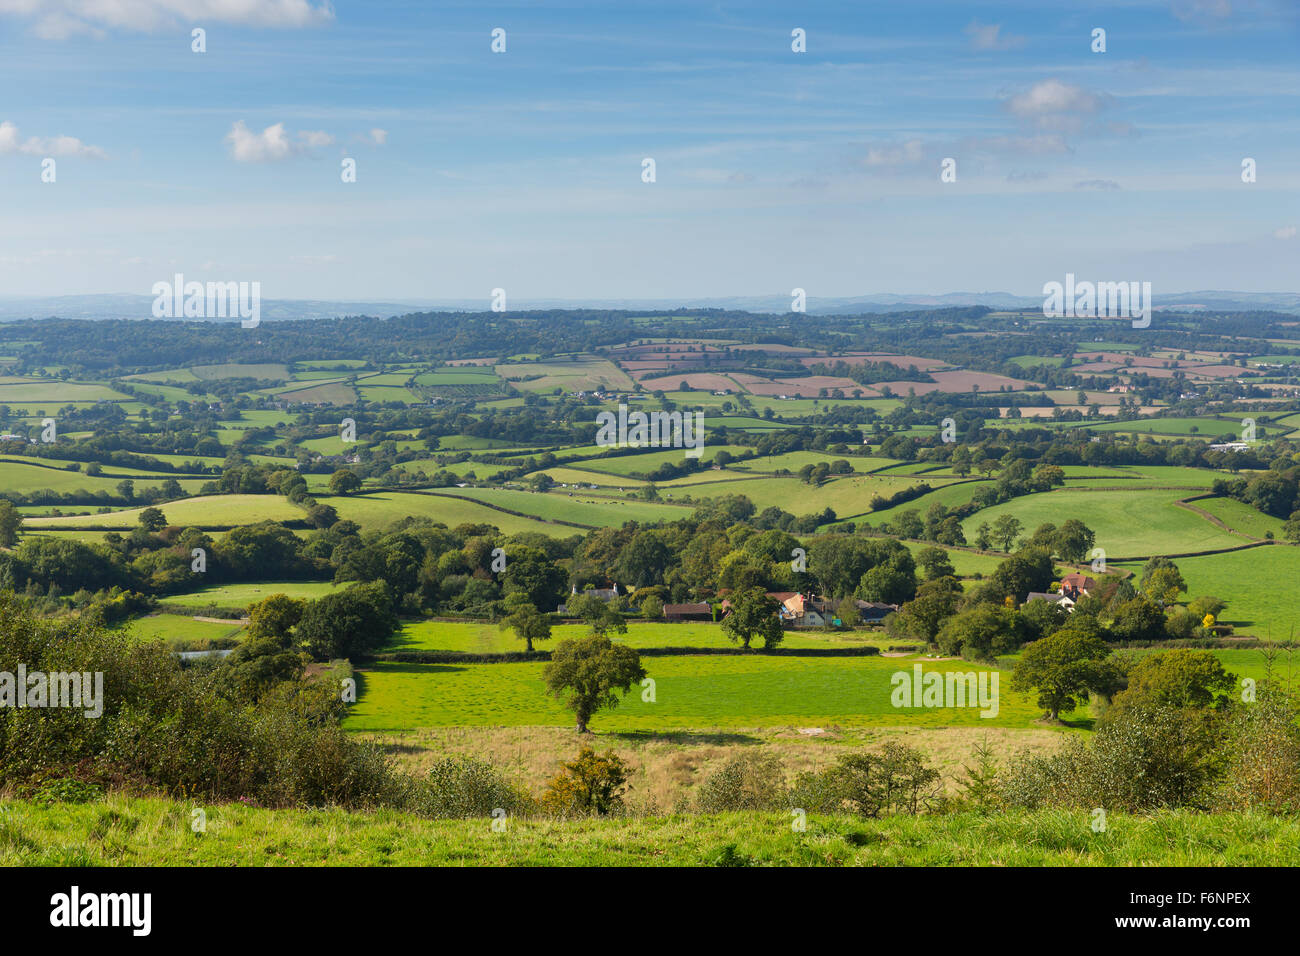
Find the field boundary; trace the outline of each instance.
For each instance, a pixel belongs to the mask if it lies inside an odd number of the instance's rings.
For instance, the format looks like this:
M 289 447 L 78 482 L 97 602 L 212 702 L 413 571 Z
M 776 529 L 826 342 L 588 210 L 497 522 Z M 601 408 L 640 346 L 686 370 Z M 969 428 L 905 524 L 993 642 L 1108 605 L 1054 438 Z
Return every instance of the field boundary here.
M 1207 511 L 1192 504 L 1189 502 L 1222 496 L 1211 493 L 1182 498 L 1174 503 L 1178 506 L 1190 511 L 1230 534 L 1245 538 L 1253 542 L 1264 542 L 1270 540 L 1260 538 L 1232 528 L 1221 519 Z
M 452 651 L 396 651 L 354 656 L 351 661 L 359 666 L 381 663 L 406 663 L 425 664 L 459 663 L 482 664 L 545 661 L 551 660 L 552 654 L 547 650 L 536 650 L 531 653 L 526 651 L 487 653 Z M 847 648 L 778 648 L 769 649 L 730 647 L 668 647 L 635 648 L 640 657 L 701 656 L 816 657 L 822 658 L 879 656 L 882 652 L 877 646 Z

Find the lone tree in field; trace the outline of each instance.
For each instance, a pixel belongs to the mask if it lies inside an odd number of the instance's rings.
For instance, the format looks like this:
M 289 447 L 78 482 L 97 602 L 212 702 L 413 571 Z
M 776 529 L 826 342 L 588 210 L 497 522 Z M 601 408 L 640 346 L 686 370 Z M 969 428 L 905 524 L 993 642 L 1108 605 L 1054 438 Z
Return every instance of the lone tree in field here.
M 780 619 L 777 615 L 777 603 L 758 586 L 736 592 L 731 599 L 731 612 L 722 622 L 722 628 L 727 637 L 734 642 L 739 642 L 745 649 L 749 649 L 753 638 L 760 635 L 764 641 L 764 649 L 774 648 L 780 643 L 784 635 Z
M 352 494 L 361 488 L 363 482 L 355 473 L 348 469 L 341 469 L 332 475 L 329 484 L 330 494 L 345 495 Z
M 1067 628 L 1026 646 L 1013 671 L 1011 689 L 1017 691 L 1039 690 L 1038 705 L 1043 707 L 1047 718 L 1056 722 L 1060 713 L 1074 710 L 1090 689 L 1109 696 L 1117 687 L 1118 669 L 1105 660 L 1112 650 L 1104 640 L 1082 629 L 1076 630 Z
M 529 601 L 526 592 L 518 591 L 506 595 L 505 608 L 509 614 L 500 621 L 501 629 L 512 629 L 519 638 L 525 640 L 527 652 L 532 653 L 534 649 L 534 641 L 548 640 L 551 636 L 551 619 L 549 615 L 539 611 L 537 607 Z
M 646 673 L 635 650 L 625 645 L 614 645 L 608 637 L 594 634 L 584 638 L 563 640 L 553 651 L 551 661 L 544 666 L 543 676 L 549 692 L 575 713 L 577 733 L 587 733 L 590 719 L 597 711 L 615 708 L 620 700 L 616 691 L 629 692 L 633 683 L 644 680 Z

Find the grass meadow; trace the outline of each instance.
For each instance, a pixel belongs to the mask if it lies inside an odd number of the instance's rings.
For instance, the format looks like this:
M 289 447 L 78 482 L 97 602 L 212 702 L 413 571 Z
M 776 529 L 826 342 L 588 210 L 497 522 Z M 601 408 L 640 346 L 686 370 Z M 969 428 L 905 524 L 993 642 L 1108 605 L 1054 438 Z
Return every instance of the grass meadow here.
M 0 824 L 0 865 L 65 866 L 432 866 L 798 865 L 803 866 L 1293 866 L 1300 863 L 1300 820 L 1237 813 L 1206 815 L 1183 811 L 1138 817 L 1110 813 L 1104 833 L 1093 833 L 1087 812 L 1059 810 L 981 816 L 962 814 L 869 820 L 842 815 L 809 815 L 806 832 L 794 832 L 786 813 L 680 814 L 571 820 L 511 819 L 500 833 L 486 820 L 428 820 L 393 811 L 350 813 L 338 810 L 258 809 L 230 803 L 207 808 L 206 832 L 191 832 L 191 801 L 114 796 L 101 801 L 47 806 L 23 800 L 9 801 Z
M 1008 691 L 1009 673 L 1000 674 L 1000 709 L 995 717 L 981 718 L 978 708 L 894 708 L 891 703 L 891 675 L 921 662 L 924 671 L 983 671 L 989 668 L 962 661 L 925 660 L 913 657 L 809 657 L 754 655 L 687 655 L 643 658 L 643 665 L 654 682 L 654 701 L 643 699 L 647 692 L 637 686 L 611 711 L 597 715 L 592 726 L 601 731 L 658 731 L 671 729 L 842 725 L 851 727 L 880 726 L 940 727 L 953 726 L 1028 727 L 1042 714 L 1029 697 Z M 455 725 L 518 726 L 568 726 L 573 722 L 569 711 L 545 692 L 541 662 L 426 664 L 380 662 L 358 669 L 358 700 L 343 723 L 347 729 L 358 731 L 396 731 Z
M 336 585 L 330 582 L 308 581 L 271 581 L 263 582 L 220 585 L 182 594 L 170 595 L 160 600 L 160 604 L 202 607 L 210 604 L 220 607 L 244 607 L 275 594 L 284 594 L 292 598 L 307 599 L 317 599 L 348 585 Z
M 1224 623 L 1232 624 L 1245 632 L 1282 641 L 1300 633 L 1300 593 L 1295 585 L 1300 579 L 1300 547 L 1281 545 L 1267 545 L 1222 554 L 1180 558 L 1176 562 L 1188 586 L 1188 596 L 1214 595 L 1229 603 L 1220 616 Z M 1140 573 L 1142 563 L 1126 563 L 1118 565 Z
M 264 520 L 281 521 L 303 520 L 304 511 L 282 497 L 274 495 L 213 495 L 178 500 L 157 505 L 163 512 L 169 524 L 205 528 L 257 523 Z M 142 507 L 105 513 L 71 517 L 42 517 L 26 519 L 23 527 L 28 530 L 94 528 L 129 529 L 137 526 Z
M 1243 545 L 1245 540 L 1218 527 L 1195 513 L 1175 504 L 1188 493 L 1176 490 L 1135 489 L 1121 494 L 1104 491 L 1064 488 L 1022 497 L 977 512 L 962 523 L 967 540 L 974 540 L 979 526 L 987 522 L 991 527 L 1002 514 L 1012 514 L 1021 521 L 1026 536 L 1040 525 L 1048 522 L 1059 525 L 1069 518 L 1078 518 L 1096 533 L 1096 545 L 1113 558 L 1175 554 Z

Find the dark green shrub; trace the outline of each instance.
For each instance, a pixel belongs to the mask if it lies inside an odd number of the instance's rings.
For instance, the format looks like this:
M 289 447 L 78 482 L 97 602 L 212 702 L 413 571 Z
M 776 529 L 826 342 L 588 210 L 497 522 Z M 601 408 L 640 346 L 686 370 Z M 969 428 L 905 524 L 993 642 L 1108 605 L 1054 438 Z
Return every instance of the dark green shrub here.
M 790 806 L 783 765 L 776 755 L 752 751 L 742 753 L 730 759 L 701 784 L 697 797 L 698 808 L 703 812 L 712 813 L 742 810 L 769 810 L 784 809 Z

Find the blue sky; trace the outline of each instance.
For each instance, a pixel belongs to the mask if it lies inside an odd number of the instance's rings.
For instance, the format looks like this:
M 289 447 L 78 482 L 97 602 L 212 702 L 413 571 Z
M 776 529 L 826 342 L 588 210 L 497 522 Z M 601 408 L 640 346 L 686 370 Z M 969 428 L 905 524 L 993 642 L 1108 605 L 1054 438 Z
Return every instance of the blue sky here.
M 1100 2 L 600 3 L 442 3 L 293 0 L 0 0 L 0 295 L 147 293 L 159 279 L 259 280 L 267 298 L 388 299 L 486 298 L 498 286 L 516 298 L 696 298 L 808 291 L 809 296 L 999 291 L 1030 295 L 1062 277 L 1151 281 L 1155 290 L 1300 291 L 1300 3 L 1295 0 L 1123 0 Z M 206 29 L 207 53 L 191 53 L 191 28 Z M 1241 182 L 1242 158 L 1257 160 L 1258 182 Z M 342 159 L 356 159 L 357 183 L 340 182 Z M 957 182 L 940 183 L 940 162 L 956 159 Z M 793 28 L 806 30 L 807 53 L 791 52 Z M 490 32 L 506 29 L 506 53 L 492 53 Z M 1095 27 L 1106 29 L 1106 53 L 1090 51 Z M 657 182 L 641 182 L 643 158 L 655 159 Z M 44 158 L 56 160 L 56 182 L 40 181 Z

